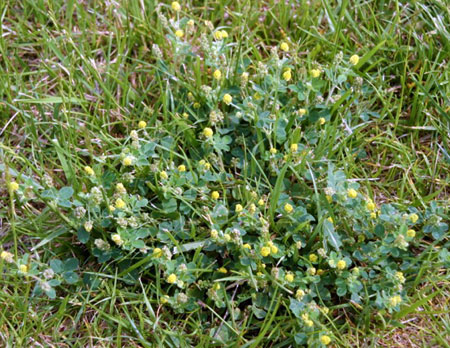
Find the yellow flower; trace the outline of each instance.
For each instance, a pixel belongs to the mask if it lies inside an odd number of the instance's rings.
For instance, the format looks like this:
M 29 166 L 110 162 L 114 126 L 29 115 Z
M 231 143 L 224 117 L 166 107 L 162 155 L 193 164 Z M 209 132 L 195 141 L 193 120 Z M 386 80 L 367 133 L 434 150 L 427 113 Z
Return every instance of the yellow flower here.
M 395 277 L 396 275 L 396 278 L 400 281 L 398 282 L 403 283 L 405 282 L 405 278 L 402 272 L 396 272 Z
M 231 237 L 230 234 L 226 233 L 225 235 L 224 233 L 224 238 L 226 242 L 227 242 L 231 241 Z
M 167 172 L 163 171 L 161 171 L 160 174 L 161 179 L 165 180 L 168 179 L 168 175 Z
M 415 214 L 411 214 L 409 217 L 409 218 L 412 223 L 416 223 L 419 218 L 417 214 L 413 213 Z
M 215 200 L 219 199 L 220 195 L 218 191 L 213 191 L 211 194 L 211 198 Z
M 231 104 L 233 98 L 232 97 L 230 94 L 225 94 L 223 97 L 223 102 L 228 105 Z
M 305 319 L 305 324 L 307 327 L 311 327 L 315 324 L 314 323 L 312 320 L 308 319 L 306 321 Z
M 319 69 L 312 69 L 311 72 L 310 72 L 313 78 L 316 78 L 320 76 L 321 72 Z
M 122 183 L 117 183 L 115 187 L 116 191 L 121 194 L 125 194 L 126 193 L 126 189 Z
M 213 290 L 217 291 L 220 290 L 221 287 L 219 283 L 215 283 L 213 286 Z
M 265 203 L 263 199 L 261 199 L 258 201 L 258 205 L 260 206 L 263 206 Z
M 352 271 L 355 275 L 359 275 L 360 273 L 360 271 L 358 267 L 354 267 L 352 270 Z
M 339 260 L 337 263 L 337 268 L 340 270 L 344 270 L 347 266 L 346 261 L 344 260 Z
M 194 26 L 195 23 L 194 20 L 193 21 L 192 19 L 188 21 L 187 24 L 189 26 Z
M 118 198 L 115 202 L 115 207 L 118 209 L 122 209 L 126 207 L 126 203 L 120 198 Z
M 213 76 L 216 80 L 220 80 L 222 76 L 222 75 L 221 71 L 217 69 L 217 70 L 214 71 Z
M 269 148 L 271 149 L 269 150 L 271 154 L 276 154 L 277 153 L 277 149 L 272 147 L 273 148 Z
M 147 126 L 147 123 L 145 121 L 141 120 L 140 122 L 139 120 L 138 127 L 138 128 L 143 129 Z
M 177 277 L 176 275 L 172 273 L 173 274 L 171 274 L 167 277 L 167 281 L 169 284 L 173 284 L 177 281 Z
M 161 304 L 165 304 L 168 303 L 169 299 L 170 298 L 166 295 L 165 295 L 161 297 L 160 300 Z
M 22 273 L 27 273 L 28 271 L 28 266 L 24 264 L 20 264 L 22 265 L 19 265 L 19 271 Z
M 228 37 L 228 33 L 224 30 L 222 30 L 221 33 L 223 39 L 229 38 Z
M 352 55 L 349 60 L 352 65 L 357 65 L 359 61 L 359 59 L 360 59 L 358 55 L 354 54 L 356 55 Z
M 184 112 L 182 115 L 182 116 L 184 119 L 188 119 L 189 115 L 188 113 Z
M 371 220 L 372 219 L 376 219 L 377 218 L 377 214 L 374 212 L 373 211 L 370 215 Z
M 331 203 L 333 199 L 331 195 L 326 195 L 326 200 L 327 198 L 328 203 Z
M 133 158 L 131 156 L 127 156 L 123 159 L 122 164 L 125 166 L 131 166 L 133 162 Z
M 292 77 L 291 70 L 289 69 L 285 71 L 282 76 L 284 77 L 282 78 L 286 81 L 290 81 Z
M 218 231 L 216 229 L 212 229 L 210 232 L 211 239 L 212 238 L 217 238 L 218 236 Z
M 313 276 L 314 275 L 316 274 L 316 269 L 315 267 L 311 267 L 307 269 L 307 273 Z
M 95 173 L 93 169 L 89 166 L 85 166 L 84 169 L 85 173 L 91 176 L 95 175 Z
M 376 209 L 376 207 L 375 203 L 372 202 L 374 201 L 369 200 L 366 205 L 367 209 L 370 211 L 372 211 Z
M 116 245 L 120 246 L 124 243 L 119 234 L 113 234 L 111 237 L 111 238 Z
M 351 188 L 352 189 L 348 189 L 347 192 L 347 194 L 349 198 L 353 198 L 353 199 L 357 197 L 358 194 L 356 190 Z
M 304 297 L 305 293 L 302 289 L 298 289 L 296 292 L 296 293 L 295 297 L 299 300 L 300 300 Z
M 237 204 L 235 208 L 235 211 L 238 213 L 243 211 L 243 206 L 241 204 Z
M 243 244 L 243 248 L 246 249 L 251 250 L 251 248 L 250 244 L 246 243 L 247 244 Z
M 307 112 L 307 110 L 303 108 L 302 108 L 298 110 L 298 114 L 300 117 L 304 116 Z
M 318 258 L 319 257 L 315 254 L 310 254 L 309 257 L 310 262 L 314 263 L 317 262 Z
M 218 270 L 218 272 L 226 274 L 227 272 L 228 274 L 228 270 L 224 267 L 220 267 Z
M 205 167 L 206 170 L 209 170 L 211 168 L 211 164 L 209 163 L 205 163 L 204 167 Z
M 162 249 L 158 248 L 155 248 L 153 251 L 153 256 L 157 258 L 161 257 L 163 254 L 163 253 Z
M 173 1 L 175 2 L 172 2 L 171 6 L 174 11 L 179 11 L 181 10 L 181 6 L 177 1 Z
M 330 223 L 334 223 L 334 221 L 332 217 L 328 217 L 327 219 Z
M 260 254 L 264 257 L 268 257 L 266 256 L 270 255 L 270 248 L 268 247 L 262 247 L 260 251 Z
M 414 238 L 416 234 L 415 230 L 411 229 L 407 230 L 407 236 L 411 238 Z
M 271 245 L 270 248 L 270 253 L 273 254 L 277 254 L 278 250 L 278 247 L 274 245 Z
M 13 181 L 11 182 L 10 182 L 8 186 L 11 191 L 13 192 L 18 190 L 19 188 L 19 184 L 17 182 Z
M 319 121 L 318 119 L 320 125 L 324 125 L 326 123 L 326 119 L 322 117 L 320 119 L 319 117 Z
M 256 205 L 253 203 L 251 204 L 250 205 L 248 209 L 251 214 L 255 213 L 256 209 Z
M 14 261 L 13 258 L 13 254 L 9 252 L 5 251 L 2 251 L 0 255 L 0 257 L 1 259 L 7 261 L 5 262 L 12 263 Z
M 178 171 L 181 172 L 185 172 L 186 170 L 186 166 L 184 165 L 179 165 L 178 167 Z
M 318 269 L 317 271 L 317 275 L 321 276 L 322 275 L 326 272 L 322 269 Z
M 292 205 L 288 203 L 287 202 L 284 206 L 284 209 L 286 213 L 291 213 L 294 209 Z
M 221 40 L 223 39 L 223 35 L 222 31 L 216 31 L 214 34 L 214 38 L 217 40 Z
M 330 337 L 326 335 L 322 335 L 320 338 L 320 340 L 323 345 L 327 345 L 331 342 L 331 338 Z
M 184 34 L 183 30 L 179 29 L 177 31 L 176 29 L 175 35 L 176 37 L 181 38 L 185 35 Z
M 208 127 L 206 127 L 205 129 L 204 127 L 203 134 L 206 138 L 211 138 L 213 135 L 214 134 L 212 129 Z
M 112 205 L 108 205 L 110 206 L 108 208 L 110 212 L 114 212 L 116 208 Z
M 291 152 L 297 152 L 298 150 L 298 144 L 294 143 L 295 144 L 291 144 L 290 147 Z
M 289 46 L 286 42 L 282 42 L 280 45 L 280 49 L 285 52 L 288 52 L 289 50 Z
M 402 302 L 402 298 L 398 295 L 397 295 L 395 296 L 394 296 L 390 298 L 389 297 L 389 302 L 392 307 L 394 307 L 398 305 Z
M 290 273 L 289 273 L 285 275 L 285 280 L 288 282 L 293 282 L 294 280 L 294 275 Z

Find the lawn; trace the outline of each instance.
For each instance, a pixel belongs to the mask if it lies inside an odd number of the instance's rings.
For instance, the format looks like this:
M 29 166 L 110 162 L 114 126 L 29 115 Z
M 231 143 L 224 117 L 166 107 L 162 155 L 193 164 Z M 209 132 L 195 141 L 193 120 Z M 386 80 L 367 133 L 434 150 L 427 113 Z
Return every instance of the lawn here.
M 150 0 L 108 1 L 7 0 L 0 2 L 0 346 L 5 347 L 386 347 L 450 347 L 449 219 L 450 197 L 450 8 L 446 1 L 304 0 L 155 2 Z

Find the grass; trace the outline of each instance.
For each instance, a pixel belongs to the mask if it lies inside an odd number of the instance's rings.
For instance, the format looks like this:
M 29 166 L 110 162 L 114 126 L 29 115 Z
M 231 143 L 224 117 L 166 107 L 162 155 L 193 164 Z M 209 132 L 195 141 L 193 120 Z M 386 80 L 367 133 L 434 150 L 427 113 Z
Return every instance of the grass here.
M 450 190 L 449 95 L 450 11 L 444 1 L 312 1 L 308 3 L 289 1 L 188 1 L 183 4 L 183 14 L 195 19 L 198 27 L 205 20 L 226 28 L 237 43 L 230 60 L 237 65 L 243 57 L 268 57 L 271 47 L 287 37 L 296 44 L 294 54 L 298 62 L 309 68 L 317 63 L 330 63 L 341 50 L 345 57 L 357 53 L 362 57 L 357 72 L 369 84 L 356 101 L 356 109 L 343 106 L 340 116 L 350 124 L 347 137 L 342 137 L 341 121 L 327 125 L 327 137 L 320 140 L 320 152 L 362 185 L 381 203 L 396 200 L 406 206 L 423 207 L 434 200 L 448 208 Z M 117 139 L 126 136 L 142 117 L 176 138 L 187 131 L 171 111 L 174 97 L 198 90 L 208 79 L 199 59 L 191 61 L 193 73 L 185 82 L 177 81 L 167 73 L 179 65 L 177 53 L 172 51 L 165 36 L 168 28 L 154 10 L 171 5 L 150 1 L 7 1 L 0 3 L 0 164 L 4 179 L 8 179 L 5 168 L 10 168 L 13 176 L 28 175 L 38 181 L 46 174 L 51 176 L 58 187 L 70 182 L 82 188 L 76 172 L 105 149 L 113 151 L 121 146 Z M 248 347 L 269 346 L 271 341 L 278 347 L 293 345 L 292 339 L 283 339 L 294 320 L 277 309 L 283 304 L 275 297 L 264 322 L 255 321 L 249 312 L 240 328 L 210 308 L 208 317 L 198 313 L 182 316 L 165 311 L 152 300 L 161 293 L 160 282 L 126 286 L 119 276 L 108 276 L 88 257 L 82 267 L 102 278 L 99 290 L 72 289 L 53 300 L 29 297 L 32 289 L 18 277 L 2 278 L 0 301 L 4 309 L 0 314 L 0 341 L 3 346 L 158 346 L 218 345 L 204 326 L 223 323 L 219 336 L 236 331 L 241 338 L 240 345 Z M 433 268 L 429 259 L 413 299 L 398 316 L 388 320 L 381 314 L 370 321 L 370 313 L 365 313 L 363 322 L 353 322 L 345 307 L 336 310 L 337 319 L 329 324 L 339 346 L 448 346 L 450 326 L 448 301 L 450 286 L 447 270 Z M 0 199 L 0 243 L 20 251 L 29 250 L 43 263 L 56 256 L 79 253 L 58 214 L 47 207 L 29 204 L 19 209 L 2 184 Z M 153 43 L 171 54 L 166 72 L 155 61 Z M 365 109 L 377 113 L 351 123 L 352 115 L 360 115 Z M 254 339 L 246 339 L 243 333 L 253 333 Z M 192 35 L 200 37 L 201 28 Z M 190 160 L 180 149 L 180 156 Z

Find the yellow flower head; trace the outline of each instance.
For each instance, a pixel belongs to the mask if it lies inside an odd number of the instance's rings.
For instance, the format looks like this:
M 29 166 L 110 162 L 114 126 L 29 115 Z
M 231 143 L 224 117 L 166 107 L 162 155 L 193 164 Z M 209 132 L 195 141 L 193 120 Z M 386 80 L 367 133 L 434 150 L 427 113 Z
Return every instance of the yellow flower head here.
M 318 118 L 320 119 L 318 120 L 320 125 L 324 125 L 326 123 L 326 119 L 324 117 L 320 117 L 322 118 Z
M 395 277 L 396 275 L 396 277 L 399 281 L 400 283 L 404 283 L 406 279 L 405 278 L 402 272 L 396 272 Z
M 330 223 L 334 223 L 334 221 L 332 217 L 328 217 L 327 219 Z
M 122 183 L 117 183 L 115 187 L 116 191 L 121 194 L 125 194 L 126 193 L 126 189 Z
M 84 169 L 85 173 L 89 175 L 90 176 L 96 175 L 95 174 L 95 173 L 93 169 L 89 166 L 85 166 Z
M 358 194 L 356 190 L 351 188 L 347 190 L 347 193 L 348 197 L 353 199 L 357 197 Z
M 311 267 L 307 269 L 307 273 L 310 275 L 314 276 L 316 273 L 316 269 L 315 267 Z
M 224 238 L 226 242 L 230 242 L 231 241 L 231 237 L 230 234 L 226 233 L 225 235 L 224 233 Z
M 305 296 L 305 292 L 301 289 L 298 289 L 296 292 L 295 297 L 299 300 L 300 300 Z
M 288 43 L 284 42 L 283 41 L 280 45 L 280 49 L 285 52 L 288 52 L 289 51 L 289 47 Z
M 366 205 L 367 209 L 370 211 L 374 211 L 376 208 L 376 206 L 374 202 L 370 200 L 369 200 Z
M 133 158 L 131 156 L 127 156 L 122 160 L 122 164 L 125 166 L 131 166 L 133 162 Z
M 140 122 L 139 120 L 138 127 L 140 129 L 144 129 L 147 125 L 147 123 L 145 121 L 141 120 Z
M 180 29 L 178 29 L 177 31 L 176 29 L 175 35 L 176 37 L 181 38 L 184 36 L 184 31 Z
M 262 247 L 260 250 L 260 254 L 264 257 L 266 257 L 270 255 L 270 248 L 268 247 Z
M 173 274 L 171 274 L 167 277 L 167 281 L 169 284 L 173 284 L 177 281 L 177 277 L 176 275 L 172 273 Z
M 247 244 L 243 244 L 243 248 L 246 249 L 251 250 L 251 248 L 250 244 L 246 243 Z
M 261 199 L 258 201 L 258 205 L 260 206 L 263 206 L 265 203 L 263 199 Z
M 238 213 L 243 211 L 243 206 L 241 204 L 237 204 L 235 208 L 235 211 Z
M 359 59 L 360 59 L 358 55 L 354 54 L 356 55 L 352 55 L 349 60 L 352 65 L 357 65 L 359 61 Z
M 165 304 L 168 303 L 169 299 L 170 298 L 166 295 L 165 295 L 161 297 L 160 300 L 161 304 Z
M 217 69 L 217 70 L 214 71 L 213 76 L 216 80 L 220 80 L 222 76 L 222 75 L 221 71 Z
M 218 236 L 218 231 L 216 229 L 212 229 L 210 232 L 211 239 L 212 238 L 217 238 Z
M 173 3 L 172 1 L 171 8 L 175 11 L 180 11 L 181 9 L 181 4 L 180 6 L 179 2 L 175 1 Z
M 168 175 L 166 171 L 161 171 L 160 174 L 161 179 L 165 180 L 168 179 Z
M 407 236 L 411 238 L 414 238 L 416 234 L 415 230 L 411 229 L 407 230 Z
M 228 33 L 224 30 L 221 31 L 222 37 L 224 39 L 228 38 L 229 34 L 228 36 Z
M 163 254 L 163 253 L 162 249 L 158 248 L 155 248 L 153 251 L 153 256 L 157 258 L 161 257 Z
M 321 73 L 322 72 L 318 69 L 312 69 L 311 72 L 310 71 L 312 77 L 315 78 L 319 77 Z
M 220 195 L 218 191 L 213 191 L 211 194 L 211 198 L 215 200 L 219 199 Z
M 277 254 L 278 252 L 278 247 L 274 245 L 271 245 L 270 248 L 270 253 L 273 254 Z
M 310 262 L 314 263 L 317 262 L 318 258 L 319 257 L 315 254 L 310 254 L 309 257 Z
M 119 234 L 113 234 L 111 237 L 111 238 L 115 244 L 119 246 L 123 245 L 123 243 L 124 243 Z
M 297 152 L 298 150 L 298 144 L 294 143 L 295 144 L 291 144 L 290 147 L 291 152 Z
M 11 182 L 10 182 L 8 186 L 11 191 L 14 192 L 18 190 L 19 188 L 19 184 L 17 182 L 13 181 Z
M 284 77 L 282 78 L 286 81 L 290 81 L 292 77 L 291 70 L 289 69 L 285 71 L 282 76 Z
M 20 264 L 22 265 L 19 265 L 19 271 L 22 273 L 27 273 L 28 271 L 28 266 L 24 264 Z
M 284 206 L 284 211 L 287 213 L 291 213 L 294 209 L 292 205 L 288 203 L 287 202 Z
M 303 108 L 302 108 L 298 110 L 298 114 L 300 117 L 304 116 L 307 112 L 307 110 Z
M 414 213 L 410 215 L 409 218 L 412 223 L 416 223 L 417 222 L 419 218 L 417 214 Z
M 402 300 L 401 296 L 397 295 L 395 296 L 394 296 L 390 298 L 389 297 L 389 302 L 392 307 L 396 307 L 398 305 L 402 302 Z
M 346 261 L 344 260 L 339 260 L 337 263 L 337 268 L 340 270 L 344 270 L 347 266 Z
M 374 212 L 373 211 L 370 215 L 371 220 L 372 219 L 376 219 L 377 218 L 377 214 Z
M 230 94 L 225 94 L 223 97 L 223 102 L 228 105 L 231 104 L 233 98 L 232 97 Z
M 188 21 L 187 24 L 187 25 L 192 27 L 193 26 L 195 25 L 194 19 L 193 21 L 192 19 Z
M 320 340 L 323 345 L 327 345 L 331 342 L 331 338 L 330 337 L 326 335 L 322 335 L 320 338 Z
M 277 153 L 277 149 L 272 147 L 273 148 L 269 148 L 271 149 L 269 150 L 271 154 L 276 154 Z
M 186 166 L 184 165 L 179 165 L 178 167 L 178 171 L 181 172 L 185 172 L 186 170 Z
M 189 114 L 185 112 L 182 114 L 182 116 L 184 119 L 188 119 L 189 118 Z
M 7 261 L 5 262 L 12 263 L 14 261 L 13 258 L 13 254 L 9 252 L 5 251 L 2 251 L 0 255 L 0 257 L 1 259 Z
M 217 40 L 221 40 L 223 39 L 223 35 L 222 31 L 218 30 L 220 31 L 216 31 L 214 34 L 214 38 Z
M 211 138 L 213 135 L 214 134 L 212 129 L 208 127 L 206 127 L 205 129 L 204 127 L 203 134 L 206 138 Z
M 122 209 L 126 207 L 126 203 L 120 198 L 118 198 L 115 202 L 115 207 L 118 209 Z
M 285 280 L 288 282 L 293 282 L 294 280 L 294 275 L 291 273 L 287 273 L 285 276 Z
M 308 319 L 304 321 L 306 326 L 308 327 L 312 327 L 314 324 L 314 322 L 312 320 Z
M 218 272 L 226 274 L 227 272 L 228 274 L 228 270 L 224 267 L 220 267 L 218 270 Z

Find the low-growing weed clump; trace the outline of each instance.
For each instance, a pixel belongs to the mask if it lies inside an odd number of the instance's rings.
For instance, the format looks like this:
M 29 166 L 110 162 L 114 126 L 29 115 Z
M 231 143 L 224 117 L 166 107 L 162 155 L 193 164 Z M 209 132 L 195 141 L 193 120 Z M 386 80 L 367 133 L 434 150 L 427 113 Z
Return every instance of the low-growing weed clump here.
M 72 237 L 66 257 L 56 256 L 42 261 L 36 253 L 7 249 L 1 252 L 1 272 L 20 275 L 24 282 L 34 284 L 33 297 L 45 295 L 53 299 L 76 284 L 86 291 L 95 291 L 102 286 L 102 275 L 114 277 L 125 286 L 151 284 L 150 302 L 161 310 L 181 317 L 195 314 L 209 323 L 210 335 L 220 343 L 253 340 L 257 346 L 277 314 L 290 322 L 289 338 L 297 345 L 326 346 L 340 341 L 329 329 L 330 323 L 344 312 L 356 322 L 375 316 L 392 315 L 408 303 L 411 294 L 429 268 L 449 265 L 447 210 L 433 202 L 426 207 L 409 206 L 393 198 L 377 197 L 363 178 L 349 178 L 334 163 L 335 149 L 349 139 L 362 123 L 379 116 L 376 111 L 368 109 L 365 100 L 376 92 L 356 71 L 374 54 L 345 56 L 340 52 L 330 64 L 308 63 L 299 55 L 291 54 L 297 44 L 287 38 L 271 48 L 267 55 L 257 57 L 251 52 L 240 52 L 241 42 L 234 42 L 230 29 L 201 23 L 180 13 L 180 4 L 173 2 L 170 8 L 159 8 L 159 18 L 165 25 L 165 35 L 172 49 L 170 55 L 157 45 L 152 48 L 156 78 L 168 84 L 166 103 L 142 110 L 130 130 L 117 125 L 110 145 L 78 151 L 84 165 L 72 169 L 76 174 L 61 187 L 53 184 L 51 175 L 38 175 L 44 171 L 6 169 L 8 190 L 18 211 L 34 205 L 53 212 Z M 359 161 L 368 155 L 361 147 L 353 152 L 349 161 Z M 203 31 L 197 40 L 190 39 L 197 30 Z M 254 322 L 266 323 L 260 332 Z M 163 13 L 170 11 L 174 16 L 169 21 Z

